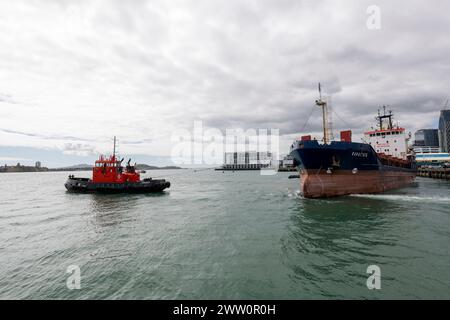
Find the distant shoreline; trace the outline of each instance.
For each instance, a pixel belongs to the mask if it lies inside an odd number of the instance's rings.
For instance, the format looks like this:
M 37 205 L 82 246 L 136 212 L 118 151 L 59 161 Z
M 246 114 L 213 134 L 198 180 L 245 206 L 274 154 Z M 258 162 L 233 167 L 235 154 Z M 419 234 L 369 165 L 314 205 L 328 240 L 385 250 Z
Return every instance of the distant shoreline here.
M 84 167 L 76 166 L 71 167 L 53 168 L 42 167 L 28 166 L 2 166 L 0 169 L 0 173 L 14 173 L 37 172 L 57 172 L 80 171 L 91 171 L 92 167 L 88 166 Z M 161 167 L 153 166 L 142 164 L 138 164 L 136 167 L 137 170 L 172 170 L 185 169 L 180 167 L 174 166 L 167 166 Z

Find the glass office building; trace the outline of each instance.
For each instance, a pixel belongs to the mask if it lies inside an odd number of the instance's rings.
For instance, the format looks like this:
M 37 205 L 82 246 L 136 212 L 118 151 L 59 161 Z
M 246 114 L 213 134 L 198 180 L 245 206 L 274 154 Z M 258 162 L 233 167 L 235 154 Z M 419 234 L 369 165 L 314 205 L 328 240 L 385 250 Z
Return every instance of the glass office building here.
M 439 145 L 442 152 L 445 152 L 449 153 L 450 151 L 450 110 L 442 110 L 440 115 L 439 124 Z

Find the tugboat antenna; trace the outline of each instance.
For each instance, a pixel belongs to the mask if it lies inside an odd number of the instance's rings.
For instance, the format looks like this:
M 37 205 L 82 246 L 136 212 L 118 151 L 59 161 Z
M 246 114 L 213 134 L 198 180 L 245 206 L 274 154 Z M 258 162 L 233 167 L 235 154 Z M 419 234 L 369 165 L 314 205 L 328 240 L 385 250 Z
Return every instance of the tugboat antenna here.
M 114 141 L 113 152 L 113 156 L 115 159 L 116 147 L 116 136 L 114 136 Z

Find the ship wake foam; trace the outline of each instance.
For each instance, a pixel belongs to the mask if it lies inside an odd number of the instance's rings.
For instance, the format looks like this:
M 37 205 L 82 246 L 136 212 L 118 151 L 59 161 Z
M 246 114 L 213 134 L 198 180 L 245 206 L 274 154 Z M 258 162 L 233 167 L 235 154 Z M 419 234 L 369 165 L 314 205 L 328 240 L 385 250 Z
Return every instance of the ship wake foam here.
M 418 196 L 400 195 L 378 194 L 353 194 L 349 196 L 355 197 L 366 198 L 383 200 L 400 201 L 419 201 L 421 202 L 426 201 L 442 203 L 450 203 L 450 197 L 436 197 Z

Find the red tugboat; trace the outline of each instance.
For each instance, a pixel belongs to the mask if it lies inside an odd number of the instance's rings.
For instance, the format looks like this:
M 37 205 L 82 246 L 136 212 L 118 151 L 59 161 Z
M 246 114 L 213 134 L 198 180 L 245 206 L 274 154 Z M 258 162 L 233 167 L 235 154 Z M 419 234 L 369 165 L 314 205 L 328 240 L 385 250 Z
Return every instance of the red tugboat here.
M 77 178 L 70 174 L 65 184 L 66 189 L 71 192 L 88 193 L 118 193 L 122 192 L 135 193 L 141 193 L 160 192 L 170 187 L 170 182 L 163 179 L 156 179 L 148 178 L 141 180 L 140 175 L 130 163 L 131 159 L 127 162 L 125 169 L 122 165 L 123 159 L 117 160 L 115 153 L 116 139 L 114 136 L 114 148 L 113 155 L 106 157 L 102 155 L 95 162 L 92 179 L 84 178 Z

